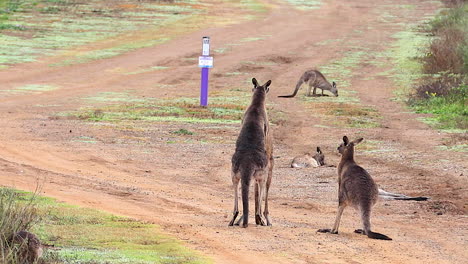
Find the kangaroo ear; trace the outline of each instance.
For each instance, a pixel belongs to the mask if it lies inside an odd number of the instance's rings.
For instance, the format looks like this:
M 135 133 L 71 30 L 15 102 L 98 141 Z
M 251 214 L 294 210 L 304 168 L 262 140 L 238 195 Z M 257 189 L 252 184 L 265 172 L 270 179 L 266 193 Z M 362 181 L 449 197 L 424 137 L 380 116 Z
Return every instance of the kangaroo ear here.
M 332 85 L 332 86 L 336 88 L 336 84 L 333 80 Z
M 352 142 L 354 145 L 356 145 L 363 141 L 363 138 L 360 138 L 355 140 Z
M 322 152 L 320 148 L 321 147 L 317 147 L 317 153 L 322 154 Z
M 264 85 L 265 88 L 268 88 L 271 84 L 271 80 L 268 80 Z
M 257 80 L 254 78 L 252 78 L 252 82 L 254 86 L 255 89 L 258 85 L 259 87 Z
M 343 136 L 343 141 L 345 146 L 349 144 L 349 140 L 347 136 Z

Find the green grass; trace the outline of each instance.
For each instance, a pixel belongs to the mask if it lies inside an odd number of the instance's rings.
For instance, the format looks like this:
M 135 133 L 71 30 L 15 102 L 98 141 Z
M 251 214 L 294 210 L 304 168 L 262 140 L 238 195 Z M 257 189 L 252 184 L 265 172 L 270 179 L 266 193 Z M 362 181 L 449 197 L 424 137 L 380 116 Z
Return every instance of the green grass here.
M 416 112 L 432 114 L 432 116 L 422 119 L 426 122 L 440 129 L 461 129 L 466 131 L 468 128 L 468 82 L 468 4 L 465 3 L 451 8 L 442 10 L 439 15 L 429 22 L 429 26 L 427 30 L 435 36 L 431 39 L 425 39 L 426 43 L 423 47 L 427 50 L 425 55 L 418 61 L 413 61 L 414 67 L 422 68 L 425 74 L 421 85 L 416 87 L 408 102 Z M 405 39 L 411 38 L 408 35 Z M 418 50 L 420 53 L 425 51 Z
M 176 240 L 162 233 L 159 227 L 153 224 L 113 215 L 96 210 L 69 205 L 50 198 L 38 196 L 35 200 L 35 205 L 41 221 L 33 227 L 32 232 L 38 235 L 42 242 L 55 245 L 54 250 L 48 250 L 44 256 L 45 260 L 56 263 L 192 263 L 211 263 L 211 261 L 188 249 Z M 18 192 L 17 200 L 25 202 L 31 199 L 31 193 Z
M 445 96 L 432 96 L 427 99 L 423 99 L 412 101 L 412 107 L 419 113 L 428 113 L 434 115 L 431 117 L 427 117 L 422 120 L 438 128 L 445 129 L 449 129 L 458 128 L 464 130 L 468 130 L 468 85 L 463 85 Z

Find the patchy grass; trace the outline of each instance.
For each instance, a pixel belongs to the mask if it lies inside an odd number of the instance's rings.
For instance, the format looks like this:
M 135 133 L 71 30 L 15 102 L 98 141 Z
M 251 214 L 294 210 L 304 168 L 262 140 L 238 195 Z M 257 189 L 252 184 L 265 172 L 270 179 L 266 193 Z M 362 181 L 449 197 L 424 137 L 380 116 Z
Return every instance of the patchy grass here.
M 468 144 L 459 144 L 461 145 L 444 146 L 438 146 L 437 149 L 440 150 L 447 150 L 459 152 L 468 152 Z
M 209 101 L 209 107 L 201 107 L 199 104 L 199 98 L 178 98 L 168 99 L 140 98 L 133 96 L 128 93 L 121 93 L 103 92 L 91 97 L 83 98 L 95 104 L 99 104 L 99 107 L 87 107 L 71 113 L 59 113 L 58 116 L 71 116 L 83 120 L 98 122 L 117 122 L 135 120 L 161 122 L 178 122 L 201 123 L 239 123 L 247 106 L 250 102 L 250 93 L 240 90 L 242 89 L 221 92 L 212 92 Z
M 321 7 L 322 3 L 322 1 L 318 0 L 283 0 L 286 2 L 294 6 L 298 9 L 303 10 L 307 10 L 318 9 Z
M 377 110 L 369 106 L 361 106 L 357 97 L 354 91 L 344 90 L 339 97 L 330 96 L 328 97 L 308 97 L 304 95 L 300 97 L 302 99 L 305 106 L 309 111 L 315 115 L 322 117 L 323 121 L 327 126 L 359 128 L 372 128 L 379 127 L 381 117 Z
M 59 87 L 54 85 L 40 84 L 29 84 L 10 89 L 3 89 L 5 90 L 0 89 L 0 94 L 5 94 L 9 95 L 14 94 L 37 94 L 55 90 L 59 89 Z
M 36 201 L 37 214 L 41 217 L 41 221 L 31 230 L 38 235 L 43 243 L 56 245 L 53 249 L 46 250 L 44 257 L 45 263 L 82 263 L 86 264 L 105 263 L 198 263 L 211 263 L 211 261 L 186 248 L 179 242 L 161 233 L 160 228 L 152 224 L 123 217 L 113 215 L 96 210 L 83 208 L 62 203 L 50 198 L 37 196 Z M 31 193 L 17 192 L 17 198 L 20 203 L 27 203 L 31 198 Z
M 226 7 L 241 13 L 236 19 L 232 16 L 217 16 L 207 15 L 208 11 L 214 7 L 211 2 L 187 0 L 169 1 L 159 1 L 145 0 L 139 1 L 125 0 L 116 2 L 95 0 L 84 1 L 68 0 L 53 1 L 45 0 L 0 0 L 0 44 L 2 48 L 0 52 L 0 67 L 4 68 L 11 64 L 35 61 L 38 56 L 59 55 L 58 60 L 49 66 L 63 66 L 95 60 L 108 58 L 137 49 L 157 45 L 165 42 L 182 33 L 202 28 L 206 25 L 214 26 L 231 24 L 239 22 L 239 16 L 243 19 L 251 19 L 256 14 L 266 11 L 266 5 L 256 0 L 230 1 L 221 3 Z M 79 46 L 83 46 L 76 50 L 63 52 Z M 90 43 L 97 43 L 92 46 L 84 46 Z
M 194 133 L 186 129 L 178 129 L 180 130 L 170 132 L 170 133 L 178 135 L 193 135 Z
M 162 27 L 188 17 L 197 15 L 202 12 L 198 4 L 194 4 L 189 1 L 176 1 L 178 3 L 141 1 L 137 3 L 133 1 L 124 1 L 120 4 L 110 4 L 106 1 L 93 0 L 82 2 L 73 0 L 51 1 L 34 1 L 30 0 L 20 1 L 9 0 L 8 3 L 18 2 L 21 6 L 16 9 L 7 11 L 8 17 L 2 24 L 0 43 L 3 47 L 0 53 L 0 64 L 11 64 L 32 61 L 39 55 L 50 55 L 64 49 L 110 38 L 120 34 L 147 28 Z M 133 49 L 156 44 L 165 40 L 159 38 L 152 41 L 137 39 L 131 44 L 125 44 L 115 47 L 83 52 L 78 57 L 76 62 L 83 62 L 93 59 L 105 58 L 117 55 Z M 63 63 L 70 64 L 70 60 Z

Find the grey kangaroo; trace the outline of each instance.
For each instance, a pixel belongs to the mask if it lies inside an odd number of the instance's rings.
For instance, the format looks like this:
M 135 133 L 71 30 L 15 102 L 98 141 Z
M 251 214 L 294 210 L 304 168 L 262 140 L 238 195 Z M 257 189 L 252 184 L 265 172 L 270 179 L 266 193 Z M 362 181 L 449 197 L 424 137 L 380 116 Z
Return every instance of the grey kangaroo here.
M 292 95 L 277 96 L 279 97 L 288 98 L 295 97 L 297 93 L 302 84 L 308 82 L 309 84 L 306 95 L 309 96 L 316 96 L 316 89 L 318 88 L 322 90 L 322 96 L 324 96 L 324 90 L 327 90 L 331 92 L 336 96 L 338 96 L 338 90 L 335 82 L 329 83 L 323 74 L 317 70 L 309 70 L 304 72 L 298 81 L 295 89 Z M 313 86 L 313 95 L 310 94 Z
M 317 232 L 337 234 L 341 216 L 346 206 L 351 205 L 359 210 L 363 224 L 363 229 L 358 229 L 354 232 L 363 234 L 373 239 L 392 240 L 391 238 L 385 235 L 371 231 L 370 216 L 372 207 L 377 201 L 379 194 L 378 188 L 372 178 L 366 170 L 354 162 L 354 146 L 361 142 L 363 138 L 357 139 L 349 143 L 348 136 L 343 136 L 343 142 L 338 148 L 338 150 L 342 156 L 341 160 L 338 166 L 338 182 L 339 186 L 338 195 L 339 204 L 338 211 L 333 229 L 319 229 Z
M 267 81 L 264 85 L 260 86 L 254 77 L 252 80 L 254 86 L 252 100 L 244 115 L 242 122 L 242 127 L 236 143 L 236 148 L 232 158 L 232 179 L 235 199 L 234 204 L 233 217 L 228 226 L 233 226 L 239 213 L 238 206 L 238 186 L 241 181 L 243 212 L 242 220 L 242 227 L 248 227 L 249 200 L 249 189 L 251 178 L 255 179 L 255 219 L 257 225 L 265 225 L 271 226 L 268 207 L 268 194 L 272 178 L 273 162 L 273 152 L 272 135 L 270 130 L 265 101 L 272 80 Z M 265 207 L 263 215 L 266 220 L 266 224 L 262 216 L 261 203 L 265 195 Z
M 315 167 L 313 168 L 319 167 L 325 165 L 325 157 L 320 148 L 321 147 L 317 147 L 316 153 L 312 156 L 312 154 L 308 153 L 305 154 L 294 158 L 291 164 L 291 168 L 302 168 Z

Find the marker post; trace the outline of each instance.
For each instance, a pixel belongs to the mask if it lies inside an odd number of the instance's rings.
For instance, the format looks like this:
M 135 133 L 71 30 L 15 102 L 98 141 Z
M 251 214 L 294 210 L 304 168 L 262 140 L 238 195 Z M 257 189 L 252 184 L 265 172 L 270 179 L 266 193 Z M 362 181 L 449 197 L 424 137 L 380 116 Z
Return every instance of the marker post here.
M 208 103 L 208 88 L 209 72 L 209 68 L 213 68 L 213 57 L 209 57 L 210 38 L 208 37 L 203 37 L 202 40 L 202 56 L 199 57 L 199 67 L 202 68 L 201 71 L 201 84 L 200 101 L 200 105 L 204 107 L 207 107 Z

